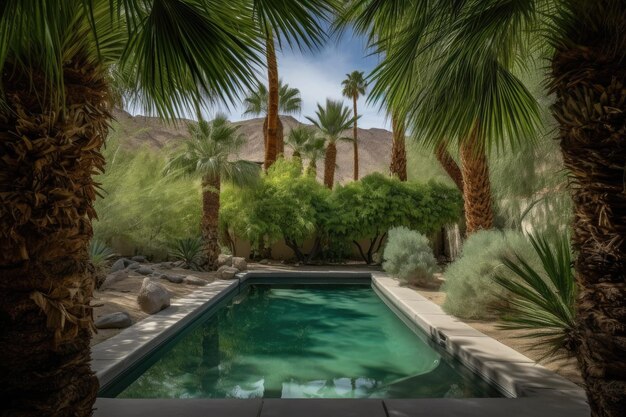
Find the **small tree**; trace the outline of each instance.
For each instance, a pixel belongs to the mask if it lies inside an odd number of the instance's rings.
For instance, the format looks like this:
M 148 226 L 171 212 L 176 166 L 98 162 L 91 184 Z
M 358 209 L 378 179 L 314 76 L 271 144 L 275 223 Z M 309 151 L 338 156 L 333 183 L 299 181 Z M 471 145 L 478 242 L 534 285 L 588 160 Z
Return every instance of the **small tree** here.
M 238 127 L 230 124 L 224 116 L 219 115 L 211 122 L 200 120 L 197 124 L 189 123 L 188 130 L 190 137 L 184 142 L 184 148 L 175 154 L 168 162 L 165 168 L 165 173 L 171 175 L 188 175 L 199 176 L 202 181 L 202 215 L 201 230 L 205 248 L 204 253 L 206 257 L 203 263 L 204 267 L 214 269 L 217 263 L 217 258 L 220 252 L 218 237 L 218 225 L 220 202 L 220 189 L 222 181 L 227 181 L 239 186 L 250 185 L 257 180 L 260 169 L 259 165 L 253 162 L 241 160 L 229 161 L 229 157 L 237 153 L 245 142 L 245 137 L 238 132 Z

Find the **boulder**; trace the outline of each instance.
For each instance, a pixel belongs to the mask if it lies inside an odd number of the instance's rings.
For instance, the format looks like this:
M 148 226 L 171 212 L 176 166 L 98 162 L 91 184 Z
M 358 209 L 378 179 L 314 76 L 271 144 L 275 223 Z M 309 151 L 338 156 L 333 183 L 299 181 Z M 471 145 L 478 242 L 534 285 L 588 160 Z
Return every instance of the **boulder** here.
M 165 269 L 168 270 L 173 268 L 173 262 L 162 262 L 158 265 L 161 269 Z
M 130 315 L 126 312 L 114 312 L 116 313 L 107 314 L 100 317 L 95 320 L 94 324 L 96 328 L 101 329 L 122 329 L 130 326 L 132 322 Z
M 233 257 L 232 260 L 232 266 L 240 271 L 244 271 L 247 270 L 247 263 L 245 258 L 241 257 Z
M 192 275 L 189 275 L 185 277 L 183 283 L 191 285 L 204 286 L 208 284 L 208 281 Z
M 132 257 L 131 260 L 135 262 L 144 263 L 146 262 L 146 257 L 141 255 L 137 255 Z
M 240 271 L 236 268 L 227 266 L 221 266 L 217 271 L 221 280 L 231 280 L 235 278 L 235 275 Z
M 119 258 L 121 259 L 116 260 L 111 267 L 110 270 L 111 273 L 119 271 L 125 269 L 129 262 L 128 259 L 124 258 Z
M 141 289 L 139 291 L 137 298 L 137 302 L 141 310 L 149 314 L 154 314 L 170 306 L 170 294 L 164 286 L 152 280 L 148 276 L 143 281 Z
M 140 263 L 136 262 L 133 262 L 127 265 L 128 270 L 129 269 L 132 270 L 136 270 L 140 268 L 141 267 Z
M 161 277 L 162 279 L 166 279 L 168 281 L 172 283 L 176 283 L 178 284 L 183 282 L 185 278 L 183 275 L 173 274 L 162 274 Z
M 135 271 L 138 273 L 142 275 L 150 275 L 154 273 L 154 271 L 152 268 L 141 266 Z
M 218 267 L 225 266 L 232 266 L 233 255 L 220 254 L 218 257 L 217 262 Z
M 100 289 L 105 289 L 115 284 L 116 283 L 125 279 L 128 277 L 128 272 L 124 270 L 121 270 L 114 272 L 107 275 L 100 287 Z

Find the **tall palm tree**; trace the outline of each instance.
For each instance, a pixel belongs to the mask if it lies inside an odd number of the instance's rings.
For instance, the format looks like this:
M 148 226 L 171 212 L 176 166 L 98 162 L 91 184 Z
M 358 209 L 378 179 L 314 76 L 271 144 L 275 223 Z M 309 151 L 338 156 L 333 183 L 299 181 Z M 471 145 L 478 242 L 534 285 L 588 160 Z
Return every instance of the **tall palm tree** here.
M 353 100 L 353 111 L 354 115 L 353 120 L 353 137 L 354 159 L 354 180 L 357 181 L 359 177 L 358 139 L 357 134 L 357 121 L 358 117 L 357 106 L 357 101 L 360 95 L 365 95 L 367 84 L 364 78 L 364 73 L 359 71 L 354 71 L 346 75 L 346 79 L 342 81 L 343 90 L 342 91 L 342 95 Z
M 402 117 L 398 113 L 397 111 L 392 111 L 392 129 L 393 139 L 390 169 L 391 174 L 397 176 L 402 181 L 407 181 L 407 165 L 405 139 L 405 123 Z
M 272 164 L 268 158 L 268 124 L 269 112 L 268 108 L 269 100 L 269 93 L 267 87 L 263 84 L 259 84 L 256 90 L 250 91 L 244 101 L 245 108 L 244 115 L 254 115 L 258 116 L 263 115 L 265 117 L 263 126 L 264 142 L 266 153 L 265 163 L 266 169 Z M 301 110 L 301 104 L 300 91 L 296 88 L 290 88 L 288 84 L 283 84 L 280 79 L 278 91 L 278 113 L 283 115 L 292 114 L 298 114 Z M 277 140 L 276 149 L 277 155 L 284 154 L 283 126 L 279 116 L 277 124 Z
M 229 160 L 232 156 L 237 154 L 246 142 L 245 136 L 238 132 L 238 126 L 230 124 L 225 116 L 219 114 L 212 122 L 201 120 L 197 123 L 188 124 L 189 138 L 184 141 L 184 148 L 173 155 L 166 165 L 164 173 L 168 175 L 176 175 L 198 176 L 202 182 L 202 209 L 201 232 L 203 240 L 205 260 L 202 266 L 208 269 L 215 269 L 217 265 L 217 260 L 220 250 L 218 234 L 221 182 L 230 182 L 238 186 L 245 186 L 253 184 L 259 177 L 260 166 L 253 162 L 242 160 Z
M 376 71 L 376 88 L 391 101 L 409 107 L 409 117 L 416 130 L 436 145 L 441 139 L 479 143 L 486 148 L 508 141 L 515 145 L 526 138 L 535 138 L 539 115 L 537 102 L 511 70 L 522 71 L 533 67 L 514 65 L 542 52 L 551 57 L 547 83 L 556 100 L 551 109 L 559 126 L 558 132 L 564 163 L 571 176 L 570 187 L 574 205 L 572 246 L 576 253 L 575 267 L 578 290 L 574 348 L 585 382 L 586 391 L 593 416 L 621 416 L 626 406 L 626 315 L 626 287 L 623 282 L 626 259 L 626 195 L 624 191 L 626 90 L 623 83 L 626 78 L 626 3 L 622 0 L 526 0 L 503 2 L 498 0 L 434 2 L 425 0 L 416 2 L 355 0 L 343 18 L 356 21 L 357 30 L 388 34 L 381 40 L 404 54 L 387 54 Z M 429 64 L 427 68 L 421 65 L 425 59 Z
M 92 175 L 103 171 L 105 162 L 100 152 L 112 121 L 113 77 L 123 74 L 125 97 L 147 110 L 169 119 L 219 102 L 234 102 L 238 92 L 253 86 L 262 50 L 255 14 L 277 17 L 265 19 L 266 27 L 306 45 L 307 32 L 301 25 L 319 25 L 317 19 L 303 16 L 302 9 L 331 7 L 320 1 L 276 2 L 256 0 L 229 2 L 194 0 L 137 2 L 125 0 L 47 0 L 43 2 L 3 0 L 0 5 L 0 214 L 0 395 L 6 415 L 90 416 L 99 384 L 90 367 L 90 344 L 92 325 L 91 299 L 94 283 L 87 250 L 92 233 L 91 221 L 96 215 L 92 204 L 98 193 Z
M 354 124 L 354 117 L 350 117 L 350 112 L 349 108 L 339 101 L 334 101 L 327 98 L 325 108 L 318 103 L 317 105 L 316 118 L 307 117 L 319 130 L 325 141 L 326 146 L 325 157 L 324 184 L 329 188 L 333 189 L 337 152 L 336 145 L 339 140 L 343 140 L 350 141 L 351 139 L 341 135 Z

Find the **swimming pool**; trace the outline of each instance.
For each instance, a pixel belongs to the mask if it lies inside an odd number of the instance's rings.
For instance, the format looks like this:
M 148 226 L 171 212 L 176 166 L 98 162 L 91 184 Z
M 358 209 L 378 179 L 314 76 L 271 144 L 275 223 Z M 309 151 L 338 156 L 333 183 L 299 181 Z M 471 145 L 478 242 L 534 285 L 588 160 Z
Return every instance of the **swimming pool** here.
M 217 310 L 206 314 L 104 390 L 100 395 L 106 397 L 131 398 L 439 398 L 502 397 L 498 391 L 434 345 L 424 333 L 411 331 L 383 302 L 369 285 L 274 285 L 253 283 L 244 286 Z

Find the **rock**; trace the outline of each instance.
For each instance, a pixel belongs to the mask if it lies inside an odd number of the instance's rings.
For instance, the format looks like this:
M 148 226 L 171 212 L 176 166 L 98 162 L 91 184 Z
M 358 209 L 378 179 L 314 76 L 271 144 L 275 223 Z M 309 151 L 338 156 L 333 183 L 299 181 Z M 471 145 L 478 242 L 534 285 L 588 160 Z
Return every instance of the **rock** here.
M 141 289 L 139 291 L 137 298 L 137 302 L 141 310 L 149 314 L 154 314 L 170 306 L 170 294 L 164 286 L 146 277 L 143 281 Z
M 235 278 L 235 275 L 240 271 L 236 268 L 227 266 L 222 266 L 216 271 L 220 274 L 219 275 L 222 280 L 231 280 Z
M 120 271 L 126 268 L 128 261 L 129 263 L 128 259 L 124 258 L 119 258 L 121 259 L 116 260 L 111 267 L 110 270 L 111 273 L 115 272 Z
M 124 270 L 120 270 L 118 271 L 117 271 L 107 275 L 103 283 L 101 284 L 100 289 L 105 289 L 115 284 L 116 283 L 125 279 L 128 277 L 128 272 Z
M 263 260 L 259 261 L 259 264 L 265 265 L 269 264 L 269 260 L 267 259 L 261 259 Z
M 208 284 L 208 281 L 192 275 L 189 275 L 185 277 L 183 283 L 191 285 L 204 286 Z
M 136 272 L 142 275 L 150 275 L 154 273 L 154 269 L 142 266 L 136 270 Z
M 146 258 L 145 256 L 137 255 L 132 257 L 131 260 L 135 262 L 144 263 L 146 262 Z
M 171 262 L 162 262 L 158 265 L 161 269 L 165 269 L 168 270 L 173 268 L 173 263 Z
M 240 271 L 244 271 L 247 270 L 247 263 L 245 258 L 241 257 L 233 257 L 232 260 L 232 266 Z
M 225 266 L 232 266 L 233 255 L 220 254 L 218 257 L 217 262 L 218 267 Z
M 162 274 L 161 278 L 165 279 L 170 282 L 179 284 L 183 282 L 185 278 L 183 275 L 171 274 Z
M 141 267 L 140 263 L 136 262 L 132 262 L 126 267 L 131 270 L 136 270 L 140 268 Z
M 96 328 L 101 329 L 120 329 L 128 327 L 132 324 L 131 316 L 126 312 L 117 312 L 115 313 L 107 314 L 100 317 L 95 320 L 94 324 Z

